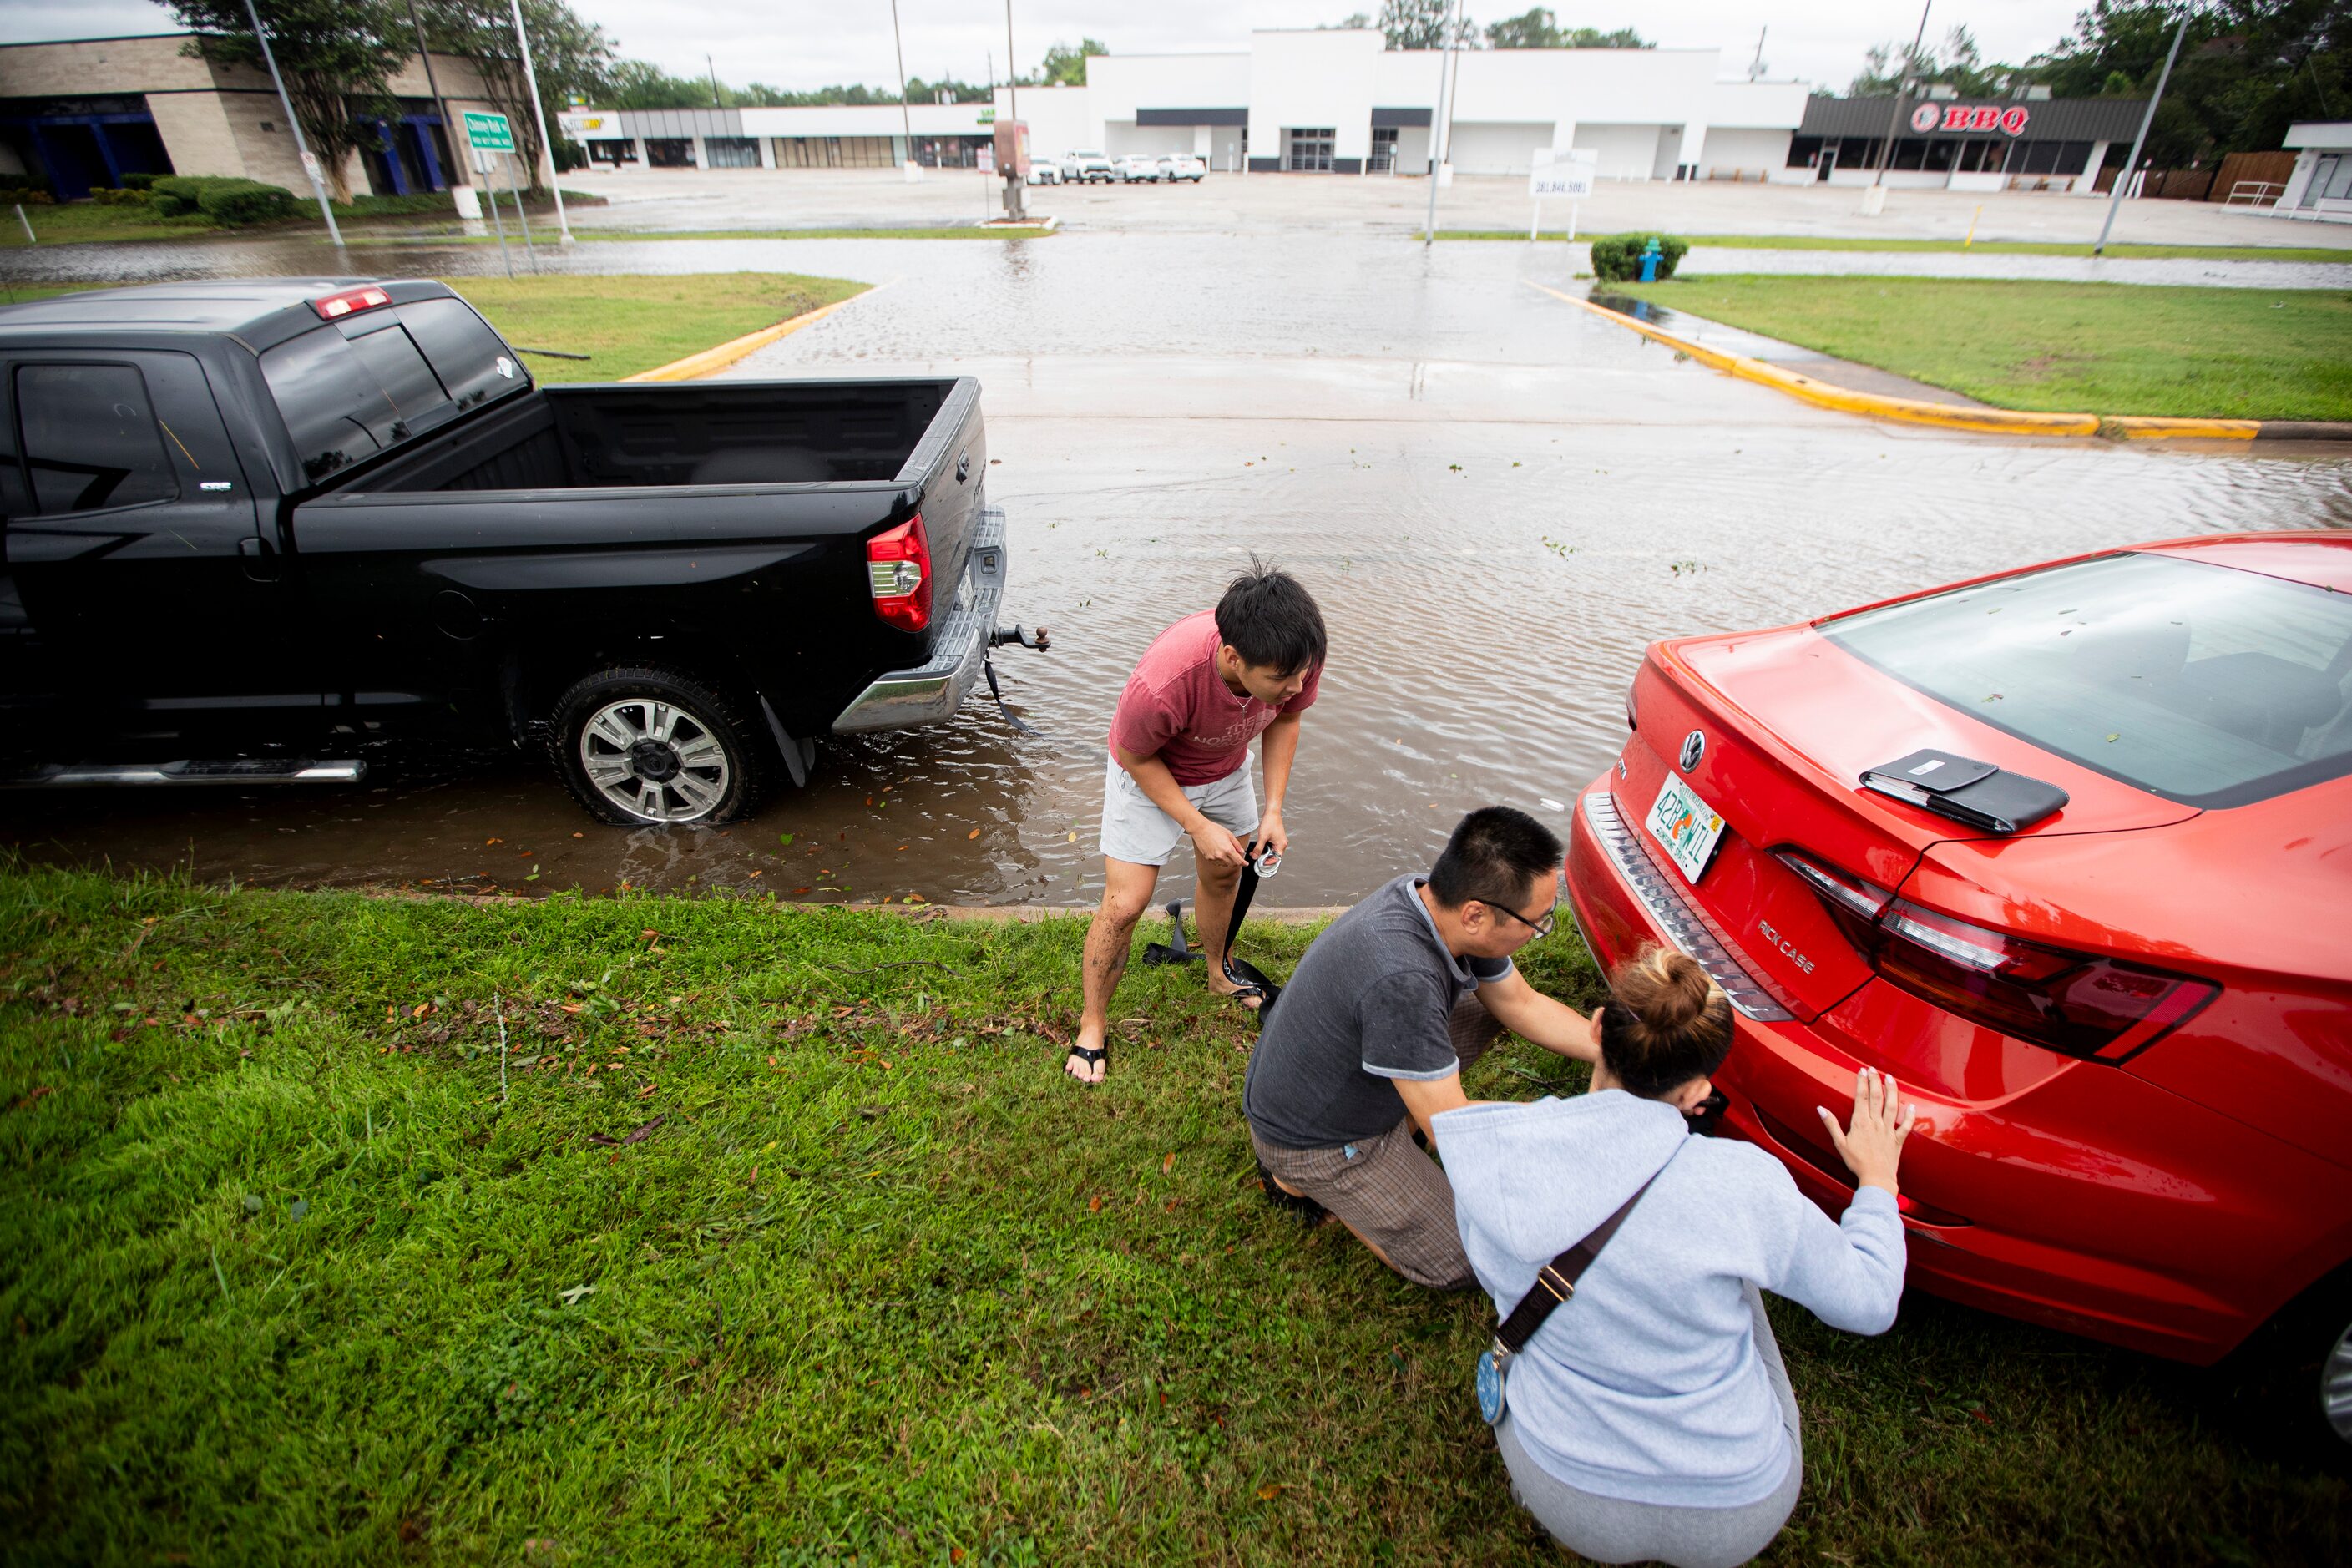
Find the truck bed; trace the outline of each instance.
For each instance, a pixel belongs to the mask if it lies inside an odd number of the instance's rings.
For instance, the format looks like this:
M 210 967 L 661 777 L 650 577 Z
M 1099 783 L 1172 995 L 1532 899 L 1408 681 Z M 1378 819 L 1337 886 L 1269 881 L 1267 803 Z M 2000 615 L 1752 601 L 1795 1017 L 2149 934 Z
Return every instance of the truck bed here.
M 708 385 L 611 384 L 541 388 L 445 437 L 429 437 L 384 464 L 362 469 L 339 488 L 366 493 L 673 487 L 738 484 L 891 482 L 903 477 L 957 384 L 951 379 L 839 382 L 731 382 Z

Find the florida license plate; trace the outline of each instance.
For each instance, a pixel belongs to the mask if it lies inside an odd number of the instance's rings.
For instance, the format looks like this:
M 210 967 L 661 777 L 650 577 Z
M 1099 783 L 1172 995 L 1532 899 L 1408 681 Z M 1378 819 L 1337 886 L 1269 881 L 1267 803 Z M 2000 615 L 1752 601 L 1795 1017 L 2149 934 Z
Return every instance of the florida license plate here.
M 1647 817 L 1646 826 L 1690 883 L 1696 884 L 1707 866 L 1726 826 L 1722 818 L 1677 776 L 1669 773 Z

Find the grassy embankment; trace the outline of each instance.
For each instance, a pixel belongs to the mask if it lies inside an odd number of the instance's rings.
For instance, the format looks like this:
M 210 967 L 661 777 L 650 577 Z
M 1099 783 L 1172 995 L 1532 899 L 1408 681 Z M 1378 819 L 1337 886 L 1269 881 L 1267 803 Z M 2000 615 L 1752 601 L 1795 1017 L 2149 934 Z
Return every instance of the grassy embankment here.
M 536 379 L 548 384 L 614 380 L 664 364 L 863 291 L 870 285 L 851 280 L 792 274 L 758 272 L 677 275 L 471 277 L 443 279 L 475 305 L 512 344 L 591 354 L 585 362 L 530 355 L 527 362 Z M 0 286 L 0 300 L 22 301 L 74 291 L 74 286 Z
M 1000 925 L 657 897 L 493 903 L 210 890 L 16 868 L 0 886 L 0 1531 L 9 1561 L 690 1563 L 1559 1562 L 1557 1551 L 1513 1506 L 1468 1385 L 1489 1309 L 1405 1287 L 1334 1228 L 1307 1234 L 1258 1200 L 1236 1104 L 1252 1026 L 1200 994 L 1197 970 L 1134 969 L 1120 999 L 1113 1079 L 1093 1092 L 1061 1081 L 1053 1044 L 1074 1013 L 1079 921 Z M 1771 1563 L 2119 1563 L 2345 1560 L 2352 1488 L 2264 1457 L 2194 1373 L 1914 1297 L 1888 1336 L 1861 1341 L 1772 1304 L 1807 1421 L 1808 1488 Z M 1472 1093 L 1520 1099 L 1576 1076 L 1525 1046 L 1482 1063 Z M 1589 1005 L 1596 980 L 1568 930 L 1526 955 L 1537 984 Z M 1253 954 L 1284 972 L 1307 933 L 1253 927 Z
M 2016 280 L 1753 275 L 1693 277 L 1654 285 L 1596 285 L 1596 292 L 1628 294 L 1967 395 L 1996 405 L 2024 410 L 2286 420 L 2352 420 L 2352 294 L 2333 290 L 2166 287 Z
M 2093 253 L 2090 243 L 1980 240 L 1970 244 L 1958 238 L 1886 238 L 1860 237 L 1742 235 L 1680 235 L 1691 247 L 1779 250 L 2030 255 L 2088 258 Z M 2336 247 L 2317 247 L 2209 246 L 2111 242 L 2105 254 L 2111 258 L 2284 261 L 2352 264 L 2352 245 Z M 1439 239 L 1527 242 L 1526 230 L 1440 230 Z M 1566 241 L 1565 229 L 1541 232 L 1543 242 Z M 1586 232 L 1579 237 L 1586 242 L 1604 236 Z
M 212 237 L 325 237 L 324 226 L 317 219 L 314 201 L 299 192 L 301 213 L 295 218 L 277 223 L 227 226 L 201 213 L 164 218 L 140 204 L 101 205 L 85 201 L 25 207 L 36 239 L 30 240 L 13 206 L 0 209 L 0 248 L 22 248 L 31 245 L 138 241 Z M 456 222 L 454 202 L 444 193 L 402 197 L 362 196 L 332 205 L 338 224 L 354 229 L 358 236 L 375 240 L 432 224 L 434 233 Z M 525 216 L 552 217 L 553 198 L 544 194 L 523 202 Z M 510 194 L 481 192 L 486 206 L 493 201 L 512 224 L 516 204 Z M 567 204 L 604 205 L 605 197 L 564 191 Z

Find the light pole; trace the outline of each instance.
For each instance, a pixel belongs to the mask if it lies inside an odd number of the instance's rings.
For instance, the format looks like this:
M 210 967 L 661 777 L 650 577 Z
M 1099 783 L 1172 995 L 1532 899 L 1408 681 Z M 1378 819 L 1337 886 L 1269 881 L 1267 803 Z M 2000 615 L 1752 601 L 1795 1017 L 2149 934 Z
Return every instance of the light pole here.
M 2171 69 L 2183 41 L 2189 12 L 2184 9 L 2162 70 L 2131 151 L 2113 186 L 2110 204 L 2098 241 L 2094 248 L 2094 257 L 2102 256 L 2113 226 L 2127 184 L 2137 166 L 2141 153 Z
M 295 113 L 253 0 L 246 0 L 255 35 L 269 71 L 298 151 L 298 155 L 310 184 L 332 243 L 340 249 L 344 247 L 316 161 L 309 151 L 299 119 Z
M 548 162 L 551 187 L 559 221 L 561 243 L 568 245 L 573 242 L 555 172 L 551 140 L 549 136 L 525 26 L 520 0 L 511 0 L 512 11 L 534 118 L 538 128 L 541 147 Z
M 1916 63 L 1933 0 L 1927 0 L 1923 6 L 1919 26 L 1912 50 L 1906 56 L 1893 100 L 1887 132 L 1883 142 L 1877 169 L 1873 180 L 1873 185 L 1883 185 L 1885 174 L 1891 164 L 1892 148 L 1900 119 L 1905 90 L 1908 86 L 1912 68 Z
M 903 45 L 899 26 L 898 0 L 891 0 L 894 41 L 901 100 L 905 153 L 903 174 L 906 183 L 913 183 L 919 178 L 912 139 L 910 111 L 908 108 L 903 57 Z
M 406 0 L 406 7 L 417 45 L 418 52 L 444 132 L 444 139 L 453 162 L 457 159 L 459 142 L 457 127 L 450 118 L 446 101 L 439 92 L 436 76 L 431 64 L 429 51 L 414 0 Z M 463 168 L 453 167 L 447 171 L 447 181 L 462 217 L 467 216 L 464 202 L 456 197 L 455 189 L 469 183 L 462 177 Z
M 1020 169 L 1020 137 L 1017 104 L 1017 56 L 1013 40 L 1012 0 L 1006 0 L 1005 10 L 1008 47 L 1008 98 L 1006 132 L 1002 140 L 1007 153 L 1000 172 L 1004 182 L 1004 208 L 1007 220 L 1024 219 L 1024 176 Z
M 1443 165 L 1440 156 L 1440 133 L 1451 121 L 1448 100 L 1454 39 L 1456 29 L 1453 17 L 1459 11 L 1462 0 L 1456 1 L 1441 24 L 1444 28 L 1441 56 L 1440 90 L 1430 130 L 1430 185 L 1424 235 L 1425 249 L 1433 243 L 1439 177 Z

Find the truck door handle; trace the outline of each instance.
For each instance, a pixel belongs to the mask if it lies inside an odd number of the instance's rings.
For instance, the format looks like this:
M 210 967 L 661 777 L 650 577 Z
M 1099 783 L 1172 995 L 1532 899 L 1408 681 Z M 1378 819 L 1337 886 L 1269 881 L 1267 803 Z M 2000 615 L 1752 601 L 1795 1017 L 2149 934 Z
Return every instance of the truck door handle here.
M 959 482 L 965 482 L 968 479 L 971 464 L 968 451 L 960 455 L 956 471 L 956 477 Z
M 244 563 L 244 571 L 249 580 L 257 583 L 273 583 L 278 579 L 278 571 L 275 555 L 265 541 L 257 536 L 248 536 L 239 540 L 238 552 Z

